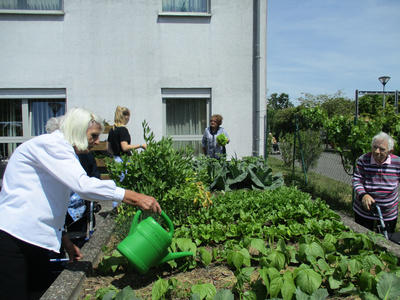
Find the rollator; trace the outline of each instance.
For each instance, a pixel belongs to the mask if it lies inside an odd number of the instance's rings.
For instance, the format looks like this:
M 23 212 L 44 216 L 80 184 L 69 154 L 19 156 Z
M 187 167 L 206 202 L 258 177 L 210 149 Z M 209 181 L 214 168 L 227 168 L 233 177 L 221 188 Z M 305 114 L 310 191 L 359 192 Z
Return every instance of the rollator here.
M 79 195 L 73 192 L 70 197 L 70 202 L 67 213 L 66 217 L 65 226 L 65 231 L 68 235 L 70 239 L 74 244 L 80 248 L 90 239 L 94 232 L 95 228 L 95 214 L 101 210 L 101 206 L 96 202 L 81 199 Z M 60 268 L 56 268 L 57 270 L 61 268 L 61 272 L 65 263 L 69 260 L 65 252 L 61 248 L 60 254 L 50 258 L 50 261 L 56 263 L 61 264 Z
M 382 215 L 380 206 L 378 204 L 374 203 L 372 206 L 373 210 L 375 207 L 376 212 L 375 215 L 379 217 L 379 224 L 377 224 L 377 229 L 378 233 L 380 233 L 384 235 L 386 239 L 391 241 L 395 243 L 400 245 L 400 232 L 388 233 L 385 225 L 384 220 Z

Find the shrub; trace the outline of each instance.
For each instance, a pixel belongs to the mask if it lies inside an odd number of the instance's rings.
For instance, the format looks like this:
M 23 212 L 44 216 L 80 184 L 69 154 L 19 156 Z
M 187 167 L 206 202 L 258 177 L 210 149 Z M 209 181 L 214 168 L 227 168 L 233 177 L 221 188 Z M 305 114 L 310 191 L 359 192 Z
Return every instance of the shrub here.
M 280 137 L 280 149 L 282 158 L 285 166 L 290 167 L 293 165 L 293 151 L 294 137 L 294 133 L 286 133 L 286 134 Z
M 322 153 L 324 148 L 320 133 L 319 131 L 309 130 L 299 131 L 302 151 L 302 154 L 300 150 L 299 143 L 297 143 L 296 155 L 296 159 L 298 160 L 301 165 L 304 159 L 304 165 L 306 172 L 311 168 L 316 166 L 319 158 Z M 303 154 L 303 159 L 302 157 Z
M 185 186 L 192 184 L 196 177 L 192 162 L 193 156 L 191 149 L 175 150 L 172 146 L 172 139 L 164 137 L 159 141 L 155 141 L 154 135 L 151 131 L 146 121 L 142 123 L 144 134 L 144 138 L 147 144 L 147 150 L 140 152 L 133 151 L 131 156 L 122 156 L 123 162 L 118 163 L 111 159 L 107 159 L 107 167 L 111 177 L 119 186 L 155 197 L 159 202 L 162 208 L 171 217 L 175 216 L 171 214 L 177 214 L 179 209 L 175 206 L 182 206 L 182 202 L 178 203 L 171 196 L 172 191 L 181 189 L 186 190 Z M 118 208 L 117 224 L 124 226 L 129 223 L 134 213 L 135 208 L 123 205 Z M 121 183 L 119 180 L 121 173 L 125 173 L 125 177 Z M 187 200 L 192 203 L 196 194 L 192 194 L 193 198 Z M 121 230 L 125 232 L 126 228 Z

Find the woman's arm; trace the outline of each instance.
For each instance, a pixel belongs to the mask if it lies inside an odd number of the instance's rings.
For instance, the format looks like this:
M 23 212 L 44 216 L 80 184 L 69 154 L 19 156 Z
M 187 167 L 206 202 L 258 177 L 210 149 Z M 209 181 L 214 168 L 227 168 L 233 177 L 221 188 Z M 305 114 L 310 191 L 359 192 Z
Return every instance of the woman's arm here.
M 131 145 L 127 143 L 129 142 L 123 141 L 121 143 L 121 150 L 122 148 L 123 152 L 127 152 L 131 150 L 135 150 L 140 148 L 145 149 L 146 149 L 147 145 L 145 144 L 141 144 Z
M 122 201 L 127 204 L 130 205 L 136 206 L 143 210 L 147 211 L 151 211 L 151 212 L 160 214 L 161 212 L 161 208 L 158 202 L 153 197 L 130 190 L 125 190 L 125 192 L 124 197 Z

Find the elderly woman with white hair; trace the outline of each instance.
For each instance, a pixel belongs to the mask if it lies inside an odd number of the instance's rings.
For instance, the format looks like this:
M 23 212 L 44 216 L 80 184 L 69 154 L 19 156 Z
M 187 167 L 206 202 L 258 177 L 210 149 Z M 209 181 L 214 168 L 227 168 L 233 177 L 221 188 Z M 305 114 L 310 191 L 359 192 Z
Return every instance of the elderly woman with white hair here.
M 353 203 L 353 209 L 355 217 L 355 222 L 371 230 L 374 230 L 374 224 L 380 220 L 374 212 L 373 205 L 376 204 L 380 206 L 386 229 L 389 233 L 393 233 L 397 224 L 399 195 L 398 194 L 400 175 L 400 158 L 392 153 L 394 146 L 394 142 L 393 138 L 384 132 L 381 132 L 372 138 L 372 147 L 371 152 L 364 154 L 358 159 L 352 180 L 354 189 L 357 197 Z
M 75 108 L 68 111 L 61 123 L 60 130 L 56 130 L 50 134 L 40 135 L 20 145 L 13 153 L 8 163 L 3 179 L 3 185 L 0 195 L 0 295 L 6 299 L 28 299 L 28 290 L 32 290 L 32 285 L 45 284 L 47 273 L 46 266 L 48 262 L 48 250 L 58 252 L 62 241 L 71 261 L 81 259 L 82 255 L 78 247 L 72 244 L 66 236 L 62 236 L 63 228 L 71 189 L 79 194 L 82 198 L 97 201 L 121 201 L 130 205 L 134 205 L 146 211 L 160 213 L 161 209 L 158 203 L 153 197 L 120 188 L 111 180 L 100 180 L 96 178 L 87 176 L 78 159 L 77 154 L 87 151 L 99 142 L 99 137 L 103 130 L 102 120 L 97 116 L 82 108 Z

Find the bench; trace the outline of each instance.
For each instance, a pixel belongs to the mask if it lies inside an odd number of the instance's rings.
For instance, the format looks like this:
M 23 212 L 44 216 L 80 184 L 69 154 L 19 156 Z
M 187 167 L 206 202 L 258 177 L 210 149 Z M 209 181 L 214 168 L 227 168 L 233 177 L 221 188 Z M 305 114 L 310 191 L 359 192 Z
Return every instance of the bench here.
M 103 180 L 109 180 L 110 178 L 105 164 L 105 160 L 104 157 L 109 156 L 107 149 L 107 141 L 102 141 L 98 144 L 100 145 L 95 145 L 91 150 L 93 153 L 95 157 L 96 165 L 99 171 L 100 171 L 102 181 Z

